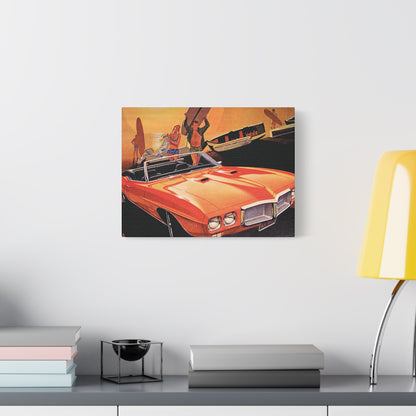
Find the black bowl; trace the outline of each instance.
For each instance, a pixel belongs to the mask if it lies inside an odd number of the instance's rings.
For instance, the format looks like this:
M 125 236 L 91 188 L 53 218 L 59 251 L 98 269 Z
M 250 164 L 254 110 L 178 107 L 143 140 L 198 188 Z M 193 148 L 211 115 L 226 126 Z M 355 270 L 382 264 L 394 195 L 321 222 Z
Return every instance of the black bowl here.
M 123 340 L 116 340 L 112 341 L 113 345 L 113 349 L 117 355 L 120 349 L 120 356 L 123 360 L 130 361 L 136 361 L 144 357 L 148 351 L 150 347 L 150 342 L 152 341 L 146 340 L 127 339 Z M 121 344 L 133 344 L 131 345 L 119 345 Z

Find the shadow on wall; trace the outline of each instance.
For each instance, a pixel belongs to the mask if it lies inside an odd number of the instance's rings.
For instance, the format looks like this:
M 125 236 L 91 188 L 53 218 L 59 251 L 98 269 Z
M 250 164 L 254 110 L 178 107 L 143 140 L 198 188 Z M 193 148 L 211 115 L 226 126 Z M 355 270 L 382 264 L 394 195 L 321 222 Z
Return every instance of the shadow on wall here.
M 306 197 L 308 188 L 310 188 L 310 172 L 311 164 L 309 156 L 310 154 L 310 144 L 307 139 L 308 135 L 304 133 L 307 129 L 308 120 L 306 112 L 296 110 L 295 155 L 295 166 L 296 212 L 296 237 L 305 236 L 309 234 L 307 219 L 306 215 L 308 211 L 308 207 L 311 202 Z
M 76 358 L 77 370 L 77 374 L 82 375 L 95 375 L 100 374 L 100 342 L 102 339 L 111 341 L 112 339 L 104 338 L 100 332 L 93 328 L 89 328 L 88 331 L 81 324 L 81 338 L 78 347 L 79 352 Z
M 30 316 L 25 312 L 21 306 L 21 303 L 24 303 L 23 299 L 18 299 L 17 297 L 10 294 L 0 288 L 0 326 L 14 326 L 33 325 L 33 322 Z
M 341 355 L 337 352 L 335 348 L 329 347 L 325 349 L 325 367 L 321 374 L 328 375 L 337 375 L 341 374 L 350 375 L 367 375 L 369 370 L 369 357 L 367 354 L 362 356 L 357 359 L 357 356 L 353 356 L 345 357 Z

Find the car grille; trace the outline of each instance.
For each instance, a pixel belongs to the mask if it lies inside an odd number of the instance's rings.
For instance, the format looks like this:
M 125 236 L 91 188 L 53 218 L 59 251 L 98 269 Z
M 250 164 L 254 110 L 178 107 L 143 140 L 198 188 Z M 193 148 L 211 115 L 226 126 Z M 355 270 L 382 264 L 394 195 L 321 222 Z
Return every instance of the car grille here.
M 290 207 L 291 201 L 291 191 L 289 190 L 284 194 L 280 195 L 277 200 L 277 215 L 281 214 L 284 211 L 288 208 Z
M 244 209 L 243 210 L 243 220 L 242 225 L 247 226 L 258 224 L 263 222 L 268 221 L 274 218 L 273 207 L 274 203 L 265 203 L 257 205 Z

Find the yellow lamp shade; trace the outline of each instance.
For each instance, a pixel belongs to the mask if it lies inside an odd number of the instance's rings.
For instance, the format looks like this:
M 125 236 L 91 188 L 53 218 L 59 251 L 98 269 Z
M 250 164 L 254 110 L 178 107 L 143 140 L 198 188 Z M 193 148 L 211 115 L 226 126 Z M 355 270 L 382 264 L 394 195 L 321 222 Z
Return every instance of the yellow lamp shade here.
M 358 276 L 378 278 L 386 278 L 404 280 L 416 280 L 416 151 L 392 151 L 383 154 L 378 163 L 372 192 L 369 210 L 357 272 Z

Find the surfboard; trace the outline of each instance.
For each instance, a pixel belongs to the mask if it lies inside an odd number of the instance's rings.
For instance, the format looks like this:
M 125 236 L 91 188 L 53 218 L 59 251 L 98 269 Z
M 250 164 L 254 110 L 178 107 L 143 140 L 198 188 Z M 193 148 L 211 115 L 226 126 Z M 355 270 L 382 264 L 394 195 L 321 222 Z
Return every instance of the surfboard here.
M 197 121 L 199 125 L 207 115 L 209 112 L 211 108 L 208 108 L 204 107 L 200 108 L 190 107 L 192 108 L 188 108 L 187 115 L 186 119 L 188 126 L 191 126 L 194 121 Z M 187 133 L 183 122 L 181 129 L 181 133 L 182 135 L 186 135 Z
M 264 109 L 264 114 L 276 123 L 280 125 L 281 126 L 283 125 L 282 121 L 271 111 L 268 109 Z
M 139 150 L 139 154 L 142 155 L 144 154 L 145 150 L 145 141 L 143 128 L 141 120 L 138 116 L 136 122 L 136 134 L 135 138 L 137 145 L 138 143 Z

